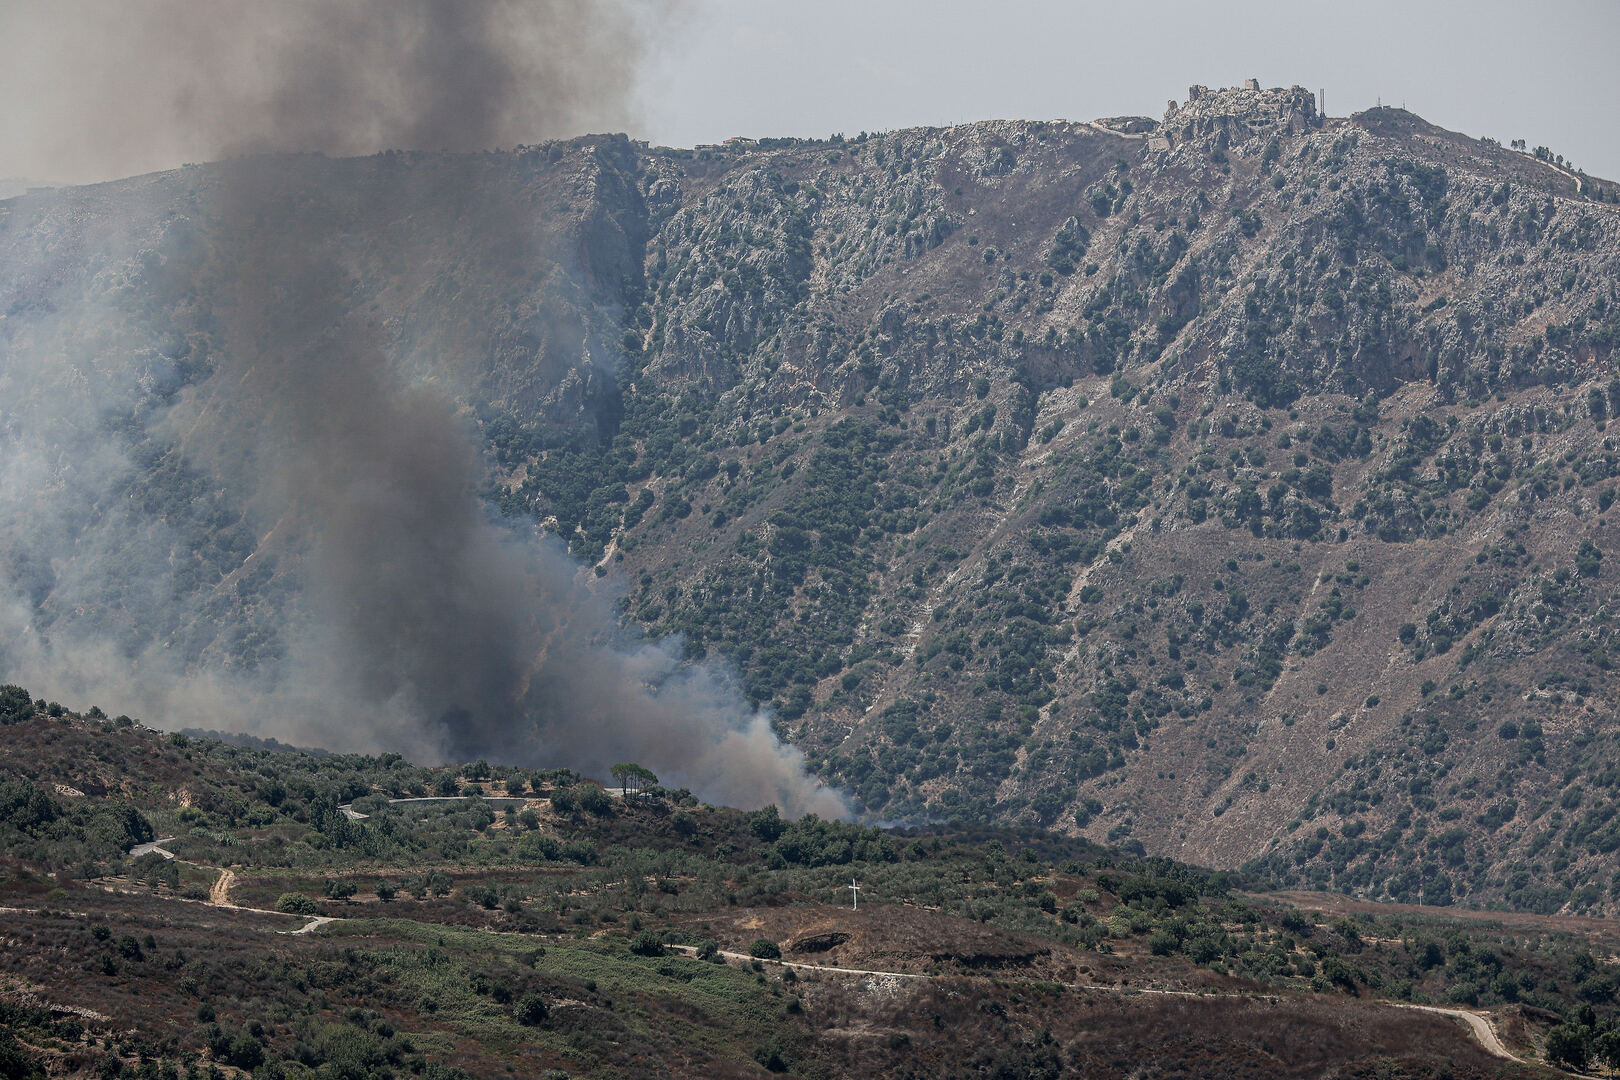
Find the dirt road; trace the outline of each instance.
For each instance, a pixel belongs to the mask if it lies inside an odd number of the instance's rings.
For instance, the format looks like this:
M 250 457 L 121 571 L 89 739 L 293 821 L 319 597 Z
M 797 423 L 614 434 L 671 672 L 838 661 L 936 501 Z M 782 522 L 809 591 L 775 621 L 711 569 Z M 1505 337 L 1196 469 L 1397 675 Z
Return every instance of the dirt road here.
M 1394 1002 L 1381 1002 L 1392 1007 L 1412 1009 L 1462 1020 L 1483 1048 L 1494 1056 L 1521 1063 L 1526 1063 L 1502 1044 L 1486 1016 L 1465 1010 Z M 797 970 L 894 979 L 927 979 L 935 977 L 927 974 L 849 968 L 793 961 L 765 960 L 764 963 Z M 1092 992 L 1192 997 L 1231 996 L 1252 997 L 1256 995 L 1225 995 L 1194 991 L 1084 983 L 1067 985 L 1072 989 Z M 726 959 L 749 963 L 756 959 L 748 954 L 721 949 L 718 954 Z M 670 945 L 670 950 L 694 957 L 697 951 L 693 946 Z
M 209 899 L 211 905 L 226 907 L 234 907 L 229 898 L 229 891 L 235 880 L 235 876 L 233 872 L 227 869 L 221 869 L 219 876 L 211 887 Z
M 1498 1038 L 1487 1017 L 1480 1014 L 1464 1010 L 1422 1005 L 1399 1003 L 1390 1003 L 1398 1007 L 1433 1013 L 1463 1020 L 1469 1027 L 1477 1040 L 1487 1051 L 1496 1056 L 1515 1061 L 1523 1060 L 1505 1048 Z

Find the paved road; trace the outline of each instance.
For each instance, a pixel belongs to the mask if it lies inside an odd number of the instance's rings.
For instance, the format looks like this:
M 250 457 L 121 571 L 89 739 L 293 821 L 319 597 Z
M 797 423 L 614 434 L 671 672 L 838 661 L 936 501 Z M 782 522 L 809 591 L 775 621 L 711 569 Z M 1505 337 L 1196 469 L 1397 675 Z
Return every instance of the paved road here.
M 170 861 L 175 860 L 175 854 L 163 849 L 162 845 L 174 842 L 177 837 L 168 837 L 137 845 L 131 848 L 127 854 L 132 858 L 139 858 L 148 854 L 157 854 Z
M 327 924 L 338 920 L 334 917 L 318 917 L 311 917 L 307 924 L 298 929 L 290 931 L 278 931 L 278 933 L 294 935 L 301 935 L 308 934 Z

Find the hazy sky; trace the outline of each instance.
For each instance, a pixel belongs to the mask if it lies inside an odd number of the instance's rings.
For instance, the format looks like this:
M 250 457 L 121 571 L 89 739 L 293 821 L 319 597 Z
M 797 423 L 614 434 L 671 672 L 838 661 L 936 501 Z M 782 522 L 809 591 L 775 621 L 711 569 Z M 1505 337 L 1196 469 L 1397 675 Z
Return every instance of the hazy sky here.
M 1471 134 L 1544 144 L 1594 174 L 1620 179 L 1620 3 L 1615 0 L 1446 0 L 1362 0 L 1328 3 L 1305 0 L 1159 0 L 1003 0 L 997 3 L 936 0 L 704 0 L 656 46 L 642 82 L 646 135 L 669 145 L 690 145 L 736 135 L 822 135 L 989 118 L 1089 118 L 1117 114 L 1162 115 L 1167 98 L 1184 99 L 1189 83 L 1229 87 L 1252 75 L 1264 85 L 1326 88 L 1329 114 L 1344 115 L 1376 104 L 1402 104 L 1438 125 Z
M 1546 145 L 1589 172 L 1620 180 L 1620 0 L 1445 0 L 1363 0 L 1322 3 L 1309 0 L 1118 0 L 1000 0 L 492 0 L 496 7 L 537 25 L 595 25 L 603 32 L 566 53 L 600 74 L 598 102 L 571 100 L 567 110 L 583 127 L 623 129 L 658 143 L 685 146 L 735 135 L 823 135 L 990 118 L 1081 119 L 1120 114 L 1161 115 L 1168 97 L 1184 98 L 1188 84 L 1233 85 L 1252 75 L 1264 84 L 1326 88 L 1329 113 L 1340 116 L 1382 102 L 1405 106 L 1440 125 L 1470 134 Z M 148 170 L 216 156 L 218 151 L 164 114 L 221 101 L 237 109 L 252 92 L 261 54 L 328 40 L 309 29 L 330 13 L 352 11 L 350 0 L 138 0 L 0 0 L 0 175 L 78 180 Z M 365 39 L 372 54 L 409 33 L 379 29 Z M 509 128 L 510 142 L 535 141 L 560 132 Z M 170 28 L 190 22 L 202 28 L 181 42 Z M 148 28 L 134 25 L 154 9 L 166 20 Z M 304 37 L 288 36 L 289 11 Z

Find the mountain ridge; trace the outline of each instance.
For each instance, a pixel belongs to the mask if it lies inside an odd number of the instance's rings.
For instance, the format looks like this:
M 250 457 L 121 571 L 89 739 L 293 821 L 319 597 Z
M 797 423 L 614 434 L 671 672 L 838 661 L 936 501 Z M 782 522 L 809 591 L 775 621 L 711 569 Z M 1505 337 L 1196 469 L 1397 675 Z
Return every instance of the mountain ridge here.
M 1613 185 L 1389 109 L 1324 120 L 1297 89 L 1202 91 L 1146 130 L 1115 132 L 1104 124 L 1003 121 L 826 141 L 777 140 L 679 152 L 602 136 L 488 155 L 387 154 L 369 160 L 252 159 L 143 179 L 161 209 L 189 176 L 205 187 L 216 169 L 286 169 L 300 194 L 259 211 L 342 251 L 357 289 L 340 306 L 374 305 L 399 368 L 450 387 L 477 418 L 497 480 L 489 494 L 515 520 L 539 520 L 620 593 L 627 619 L 733 663 L 750 700 L 775 704 L 778 729 L 883 818 L 992 817 L 1042 824 L 1167 855 L 1393 899 L 1613 911 L 1616 855 L 1610 559 L 1616 454 L 1605 424 L 1620 408 L 1612 351 L 1620 335 L 1620 195 Z M 49 215 L 80 212 L 119 235 L 85 200 L 129 192 L 132 182 L 5 203 L 7 349 L 45 355 L 36 295 L 129 338 L 69 266 L 40 289 L 40 253 L 63 235 Z M 184 247 L 173 215 L 145 235 L 160 264 L 132 286 L 179 355 L 129 360 L 172 373 L 152 417 L 206 397 L 209 352 L 228 346 L 198 313 L 221 301 L 199 275 L 162 283 L 163 239 Z M 188 600 L 179 606 L 198 668 L 240 660 L 230 618 Z M 225 278 L 229 253 L 211 250 L 204 198 L 190 239 Z M 269 661 L 280 609 L 254 592 Z M 71 624 L 73 607 L 41 584 L 37 608 Z M 243 544 L 229 544 L 209 573 L 242 564 Z M 296 545 L 269 583 L 295 581 Z M 473 258 L 506 236 L 506 256 Z

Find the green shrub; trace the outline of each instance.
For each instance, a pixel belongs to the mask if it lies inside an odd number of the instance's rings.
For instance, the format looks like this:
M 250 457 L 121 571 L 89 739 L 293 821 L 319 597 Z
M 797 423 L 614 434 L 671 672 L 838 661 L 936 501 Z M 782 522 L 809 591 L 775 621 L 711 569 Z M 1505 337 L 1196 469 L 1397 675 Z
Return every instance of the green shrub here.
M 1588 1028 L 1572 1023 L 1567 1023 L 1552 1029 L 1548 1034 L 1545 1046 L 1545 1057 L 1549 1064 L 1580 1072 L 1586 1068 L 1589 1056 L 1588 1039 Z
M 762 1067 L 774 1073 L 785 1072 L 789 1067 L 777 1045 L 759 1046 L 754 1052 L 754 1058 Z
M 1321 976 L 1328 983 L 1348 993 L 1354 993 L 1356 980 L 1354 970 L 1336 956 L 1329 956 L 1324 958 L 1321 968 Z
M 666 953 L 664 943 L 657 934 L 649 930 L 644 930 L 633 939 L 629 947 L 631 952 L 636 955 L 646 957 L 663 957 Z
M 563 845 L 560 851 L 561 858 L 583 865 L 590 865 L 595 863 L 599 857 L 596 847 L 589 840 L 581 839 L 575 839 Z
M 252 1070 L 264 1063 L 264 1049 L 259 1040 L 249 1035 L 244 1034 L 231 1043 L 227 1056 L 228 1061 L 233 1065 L 244 1070 Z
M 536 860 L 555 861 L 562 857 L 562 844 L 553 837 L 548 835 L 524 836 L 517 846 L 518 854 L 523 858 Z
M 528 994 L 519 999 L 513 1009 L 513 1017 L 519 1023 L 525 1026 L 535 1026 L 545 1021 L 549 1014 L 549 1008 L 543 998 L 537 994 Z
M 611 812 L 612 806 L 611 796 L 601 786 L 593 784 L 586 784 L 577 789 L 577 801 L 580 808 L 586 812 L 596 816 L 602 816 Z
M 776 960 L 781 958 L 781 948 L 773 941 L 764 938 L 755 940 L 749 947 L 748 954 L 754 958 Z
M 10 1032 L 0 1030 L 0 1076 L 21 1078 L 45 1075 L 43 1063 L 29 1054 Z
M 313 899 L 300 892 L 289 892 L 281 895 L 276 901 L 275 910 L 283 913 L 314 916 L 318 913 L 317 905 Z
M 27 690 L 15 685 L 7 684 L 0 687 L 0 724 L 13 724 L 29 718 L 34 714 L 33 700 Z
M 492 910 L 499 905 L 499 893 L 492 887 L 485 884 L 470 884 L 463 888 L 462 893 L 465 899 L 486 909 Z

